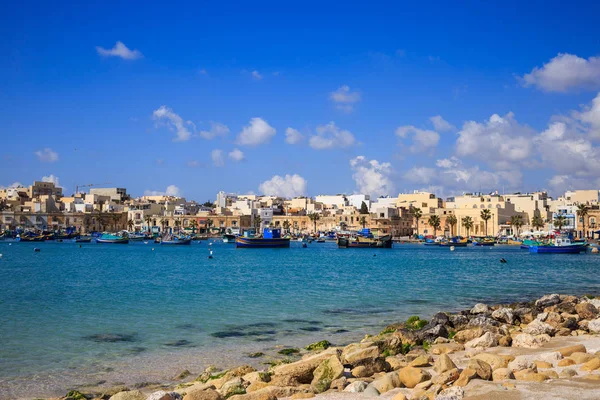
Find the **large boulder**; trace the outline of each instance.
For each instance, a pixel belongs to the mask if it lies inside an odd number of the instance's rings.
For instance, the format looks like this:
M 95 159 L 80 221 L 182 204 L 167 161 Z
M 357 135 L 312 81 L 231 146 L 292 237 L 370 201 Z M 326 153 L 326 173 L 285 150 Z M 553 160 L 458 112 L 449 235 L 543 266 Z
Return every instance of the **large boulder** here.
M 280 365 L 273 369 L 273 378 L 284 377 L 299 384 L 311 384 L 313 377 L 313 371 L 325 360 L 333 356 L 338 356 L 338 351 L 334 348 L 330 348 L 318 354 L 312 355 L 299 361 L 293 363 Z
M 470 311 L 471 314 L 478 314 L 489 313 L 489 309 L 488 305 L 481 303 L 479 303 L 475 305 Z
M 537 319 L 527 325 L 523 332 L 534 336 L 544 334 L 553 335 L 556 331 L 556 329 L 550 325 Z
M 423 328 L 417 331 L 416 334 L 421 343 L 426 342 L 432 343 L 439 337 L 447 338 L 449 334 L 445 326 L 441 324 L 435 324 L 430 323 Z
M 513 373 L 510 369 L 511 368 L 499 368 L 495 370 L 494 370 L 492 374 L 492 378 L 493 382 L 500 381 L 511 379 L 515 379 L 515 377 Z
M 311 387 L 314 393 L 321 393 L 329 389 L 333 380 L 340 378 L 343 374 L 344 368 L 337 356 L 332 356 L 324 361 L 313 371 L 313 379 L 311 383 Z
M 437 313 L 431 318 L 430 323 L 430 324 L 437 325 L 452 326 L 450 319 L 447 314 L 441 312 Z
M 535 336 L 525 333 L 516 335 L 513 339 L 512 344 L 513 347 L 526 348 L 538 348 L 544 344 L 550 341 L 550 336 L 545 334 Z
M 158 392 L 154 392 L 148 396 L 146 400 L 182 400 L 182 395 L 176 392 L 156 391 Z
M 496 335 L 490 332 L 486 332 L 486 333 L 479 337 L 471 340 L 465 344 L 465 348 L 485 348 L 494 347 L 498 345 L 498 340 Z
M 508 361 L 506 358 L 496 354 L 485 353 L 481 353 L 474 356 L 473 359 L 477 359 L 485 362 L 491 366 L 492 370 L 494 370 L 507 367 Z
M 543 308 L 557 304 L 561 302 L 560 296 L 557 294 L 551 294 L 541 297 L 540 299 L 536 300 L 535 305 L 539 307 Z
M 414 388 L 418 384 L 425 381 L 430 380 L 431 376 L 428 372 L 422 369 L 408 366 L 409 367 L 402 368 L 399 372 L 399 378 L 403 385 L 409 388 Z
M 492 376 L 492 367 L 487 363 L 481 360 L 477 359 L 471 359 L 468 364 L 468 369 L 474 370 L 479 378 L 485 380 L 491 380 Z
M 495 320 L 483 314 L 480 314 L 470 320 L 468 324 L 469 327 L 482 327 L 485 331 L 490 330 L 494 328 L 495 327 L 499 326 L 499 323 Z
M 110 397 L 110 400 L 146 400 L 146 395 L 144 395 L 141 391 L 137 390 L 134 390 L 130 391 L 125 391 L 119 392 Z
M 342 359 L 345 364 L 359 365 L 368 359 L 374 359 L 379 357 L 379 348 L 376 346 L 369 346 L 371 347 L 360 348 L 345 348 L 342 354 Z
M 367 388 L 367 383 L 363 381 L 357 380 L 358 381 L 351 382 L 344 390 L 344 392 L 355 393 L 365 392 L 363 391 Z
M 596 318 L 598 319 L 590 320 L 587 326 L 589 332 L 594 333 L 600 333 L 600 318 Z
M 454 337 L 454 340 L 459 343 L 465 343 L 469 341 L 479 337 L 483 335 L 484 331 L 481 327 L 477 327 L 475 328 L 474 328 L 462 330 L 456 333 Z
M 515 317 L 515 316 L 512 309 L 504 307 L 505 308 L 500 308 L 496 310 L 492 313 L 492 318 L 497 321 L 508 324 L 512 325 L 514 323 Z
M 455 364 L 450 358 L 447 354 L 441 354 L 434 363 L 433 367 L 434 371 L 440 374 L 442 373 L 457 368 Z
M 398 372 L 394 371 L 386 374 L 382 377 L 378 378 L 370 384 L 377 389 L 380 394 L 385 393 L 401 386 L 401 384 Z
M 464 315 L 460 314 L 453 314 L 448 316 L 451 324 L 454 328 L 456 330 L 460 330 L 464 329 L 467 325 L 469 321 L 468 317 Z

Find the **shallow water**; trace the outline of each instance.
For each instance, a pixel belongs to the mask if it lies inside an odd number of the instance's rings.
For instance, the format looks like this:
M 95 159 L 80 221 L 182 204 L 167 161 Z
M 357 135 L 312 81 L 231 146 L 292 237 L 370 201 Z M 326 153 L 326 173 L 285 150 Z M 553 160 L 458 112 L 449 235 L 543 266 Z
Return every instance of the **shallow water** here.
M 277 346 L 301 346 L 323 338 L 339 345 L 360 338 L 366 333 L 375 333 L 388 324 L 416 314 L 429 318 L 434 312 L 467 308 L 480 301 L 492 303 L 527 300 L 552 292 L 583 294 L 600 292 L 600 257 L 592 254 L 570 255 L 532 254 L 514 247 L 457 248 L 453 253 L 449 249 L 396 244 L 393 249 L 337 249 L 334 243 L 312 244 L 307 249 L 295 242 L 290 249 L 236 249 L 233 244 L 213 243 L 214 259 L 208 259 L 208 242 L 178 247 L 163 247 L 153 244 L 107 245 L 63 243 L 9 243 L 0 241 L 0 361 L 0 398 L 63 395 L 68 389 L 88 385 L 108 386 L 144 381 L 165 382 L 185 367 L 196 374 L 210 364 L 226 367 L 242 363 L 259 364 L 274 357 Z M 265 358 L 251 359 L 246 354 L 258 351 L 268 353 Z M 501 264 L 499 258 L 505 258 L 509 263 Z

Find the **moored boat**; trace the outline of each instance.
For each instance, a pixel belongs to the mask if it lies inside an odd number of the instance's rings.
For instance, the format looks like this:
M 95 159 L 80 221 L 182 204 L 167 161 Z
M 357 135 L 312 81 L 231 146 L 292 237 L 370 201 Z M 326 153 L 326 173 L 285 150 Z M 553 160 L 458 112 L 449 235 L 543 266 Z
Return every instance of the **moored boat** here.
M 84 237 L 80 236 L 75 239 L 75 243 L 90 243 L 92 239 L 91 237 Z
M 473 242 L 472 242 L 474 246 L 493 246 L 496 244 L 495 243 L 494 239 L 490 238 L 480 238 L 473 240 Z
M 264 228 L 263 237 L 255 237 L 239 236 L 235 238 L 236 247 L 241 248 L 290 248 L 290 238 L 281 238 L 281 229 L 276 229 Z
M 128 244 L 129 240 L 128 236 L 120 235 L 116 235 L 107 233 L 103 233 L 100 237 L 96 238 L 96 243 L 103 244 Z
M 338 237 L 338 247 L 341 248 L 392 248 L 392 235 L 387 235 L 377 238 L 371 237 L 367 237 L 358 235 L 356 236 L 342 237 Z
M 450 239 L 439 243 L 439 246 L 446 247 L 452 247 L 450 246 L 459 247 L 466 247 L 468 243 L 466 238 L 458 237 L 454 237 Z
M 572 254 L 577 254 L 586 251 L 587 244 L 577 243 L 572 243 L 570 239 L 566 237 L 558 237 L 551 243 L 540 245 L 533 245 L 529 246 L 529 253 L 539 253 Z
M 190 237 L 171 236 L 173 237 L 164 237 L 160 242 L 161 245 L 190 245 L 192 240 Z

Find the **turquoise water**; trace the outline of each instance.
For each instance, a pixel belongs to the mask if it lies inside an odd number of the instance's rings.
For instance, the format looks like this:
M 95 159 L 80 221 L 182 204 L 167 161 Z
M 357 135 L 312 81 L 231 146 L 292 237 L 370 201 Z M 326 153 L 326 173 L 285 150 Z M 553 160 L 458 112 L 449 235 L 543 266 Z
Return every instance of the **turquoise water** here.
M 70 388 L 96 384 L 107 386 L 144 381 L 165 382 L 184 367 L 197 374 L 210 363 L 225 367 L 243 363 L 261 364 L 265 359 L 248 359 L 248 352 L 263 351 L 271 358 L 278 346 L 298 346 L 324 339 L 340 344 L 361 338 L 364 334 L 377 332 L 387 324 L 415 314 L 429 318 L 434 312 L 467 308 L 480 301 L 492 303 L 527 300 L 552 292 L 582 294 L 600 292 L 600 256 L 591 254 L 571 255 L 537 255 L 512 247 L 457 248 L 453 253 L 449 249 L 396 244 L 393 249 L 338 249 L 334 243 L 311 244 L 306 248 L 295 242 L 290 249 L 237 249 L 231 244 L 213 243 L 214 259 L 208 259 L 208 242 L 178 247 L 163 247 L 153 244 L 107 245 L 63 243 L 0 243 L 0 369 L 0 398 L 62 395 Z M 509 261 L 505 264 L 499 263 L 500 257 Z

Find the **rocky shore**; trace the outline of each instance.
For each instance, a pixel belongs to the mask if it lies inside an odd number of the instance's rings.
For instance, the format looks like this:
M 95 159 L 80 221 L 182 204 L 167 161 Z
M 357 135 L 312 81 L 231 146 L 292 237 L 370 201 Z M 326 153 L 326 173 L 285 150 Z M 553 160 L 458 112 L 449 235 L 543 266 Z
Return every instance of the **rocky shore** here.
M 281 398 L 302 399 L 317 396 L 325 400 L 376 397 L 396 400 L 411 399 L 426 400 L 491 399 L 600 399 L 600 298 L 550 294 L 531 302 L 493 305 L 477 304 L 471 309 L 455 313 L 437 313 L 428 321 L 415 316 L 404 322 L 390 325 L 377 335 L 367 336 L 360 342 L 337 348 L 326 341 L 314 343 L 303 349 L 281 349 L 282 360 L 261 371 L 247 365 L 223 371 L 210 367 L 198 376 L 184 371 L 175 378 L 181 383 L 171 387 L 150 386 L 141 388 L 114 387 L 109 390 L 83 392 L 71 391 L 61 400 L 103 399 L 108 400 L 273 400 Z

